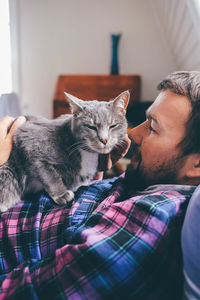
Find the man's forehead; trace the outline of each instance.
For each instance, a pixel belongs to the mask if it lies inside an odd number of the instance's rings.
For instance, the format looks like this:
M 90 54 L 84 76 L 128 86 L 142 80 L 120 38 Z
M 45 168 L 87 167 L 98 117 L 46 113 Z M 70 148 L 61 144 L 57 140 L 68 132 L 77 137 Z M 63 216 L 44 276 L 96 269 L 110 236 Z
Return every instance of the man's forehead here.
M 171 124 L 176 123 L 185 124 L 189 117 L 191 110 L 191 104 L 188 98 L 184 96 L 178 95 L 168 90 L 167 90 L 160 93 L 154 102 L 149 108 L 147 111 L 147 115 L 149 115 L 154 119 L 158 121 L 158 123 L 162 124 L 163 122 L 167 124 Z

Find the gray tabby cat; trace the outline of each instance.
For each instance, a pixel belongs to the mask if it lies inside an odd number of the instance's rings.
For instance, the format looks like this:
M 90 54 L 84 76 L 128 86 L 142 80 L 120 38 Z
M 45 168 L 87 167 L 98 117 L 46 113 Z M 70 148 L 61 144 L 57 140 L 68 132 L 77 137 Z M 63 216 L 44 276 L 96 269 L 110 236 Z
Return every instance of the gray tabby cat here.
M 64 115 L 54 120 L 50 120 L 40 117 L 28 116 L 26 123 L 16 130 L 13 137 L 13 148 L 9 159 L 7 163 L 0 167 L 0 185 L 1 189 L 0 200 L 0 212 L 5 211 L 20 201 L 23 194 L 31 191 L 35 192 L 44 189 L 57 204 L 63 205 L 72 200 L 74 196 L 73 192 L 81 185 L 86 185 L 91 181 L 98 170 L 98 160 L 99 154 L 104 154 L 108 153 L 117 145 L 123 142 L 126 133 L 127 125 L 125 114 L 130 95 L 127 90 L 113 100 L 108 102 L 98 101 L 83 101 L 69 94 L 65 93 L 72 110 L 72 115 Z

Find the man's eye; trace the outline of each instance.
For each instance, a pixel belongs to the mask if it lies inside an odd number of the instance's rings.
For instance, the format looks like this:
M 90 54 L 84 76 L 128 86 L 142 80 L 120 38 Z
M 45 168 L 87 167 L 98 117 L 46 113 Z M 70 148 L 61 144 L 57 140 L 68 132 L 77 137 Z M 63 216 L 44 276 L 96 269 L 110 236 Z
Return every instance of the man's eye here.
M 86 124 L 85 126 L 90 129 L 93 130 L 97 130 L 95 126 L 93 126 Z
M 149 125 L 150 132 L 151 131 L 156 133 L 156 130 L 153 129 L 151 125 Z
M 110 126 L 110 129 L 114 128 L 119 124 L 114 124 Z

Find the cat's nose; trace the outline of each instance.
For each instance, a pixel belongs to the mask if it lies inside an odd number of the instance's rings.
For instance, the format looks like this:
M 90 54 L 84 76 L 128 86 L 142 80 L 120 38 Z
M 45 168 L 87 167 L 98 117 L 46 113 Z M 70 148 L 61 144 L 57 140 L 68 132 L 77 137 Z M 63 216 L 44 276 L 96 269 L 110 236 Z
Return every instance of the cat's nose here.
M 107 144 L 108 140 L 109 139 L 100 139 L 100 140 L 105 146 Z

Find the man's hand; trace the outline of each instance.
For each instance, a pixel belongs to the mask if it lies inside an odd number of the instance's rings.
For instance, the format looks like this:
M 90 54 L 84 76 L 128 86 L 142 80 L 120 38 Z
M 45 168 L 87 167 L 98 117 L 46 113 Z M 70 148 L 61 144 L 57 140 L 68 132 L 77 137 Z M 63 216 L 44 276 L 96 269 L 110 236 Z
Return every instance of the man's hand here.
M 99 162 L 98 167 L 99 171 L 104 171 L 108 170 L 120 159 L 125 156 L 128 151 L 129 148 L 131 143 L 130 138 L 129 140 L 128 136 L 127 134 L 123 142 L 112 150 L 110 154 L 100 154 L 99 157 Z
M 25 123 L 26 120 L 24 116 L 21 116 L 19 117 L 14 121 L 14 119 L 14 118 L 7 116 L 1 119 L 0 120 L 0 166 L 7 162 L 8 159 L 10 155 L 12 148 L 12 137 L 15 130 L 20 126 Z M 14 122 L 13 125 L 12 124 L 13 120 Z M 11 125 L 11 129 L 10 127 Z

